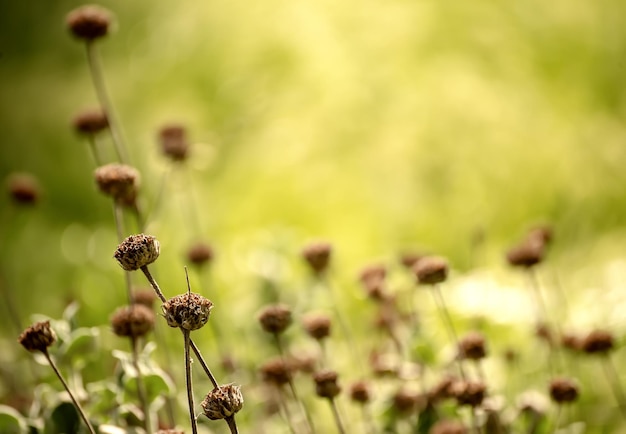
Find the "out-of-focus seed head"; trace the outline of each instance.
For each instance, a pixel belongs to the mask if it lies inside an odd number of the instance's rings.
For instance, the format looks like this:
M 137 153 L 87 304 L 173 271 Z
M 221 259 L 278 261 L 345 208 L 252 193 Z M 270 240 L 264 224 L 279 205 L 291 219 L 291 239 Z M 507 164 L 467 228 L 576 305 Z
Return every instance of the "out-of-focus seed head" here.
M 154 236 L 142 234 L 128 236 L 117 248 L 114 254 L 114 257 L 125 271 L 132 271 L 137 270 L 154 262 L 158 257 L 160 253 L 160 244 Z
M 400 366 L 400 360 L 394 354 L 388 353 L 380 353 L 375 351 L 370 354 L 369 359 L 370 364 L 373 374 L 377 377 L 397 377 Z
M 291 376 L 291 367 L 284 361 L 282 357 L 277 357 L 266 362 L 260 367 L 260 371 L 263 381 L 279 386 L 289 383 Z
M 533 238 L 528 238 L 521 243 L 508 250 L 506 254 L 506 259 L 511 266 L 517 267 L 530 268 L 542 262 L 545 251 L 545 243 L 537 237 Z
M 527 239 L 535 239 L 542 243 L 546 246 L 550 244 L 554 237 L 554 231 L 552 227 L 548 225 L 541 225 L 534 227 L 528 232 Z
M 387 275 L 387 270 L 385 266 L 381 264 L 374 264 L 366 267 L 360 272 L 359 277 L 360 282 L 365 286 L 372 284 L 378 284 L 384 281 Z
M 332 247 L 329 243 L 323 242 L 318 242 L 316 243 L 312 243 L 304 247 L 302 251 L 302 256 L 307 263 L 314 274 L 320 276 L 328 269 L 332 252 Z
M 544 323 L 540 323 L 536 325 L 535 334 L 538 338 L 546 343 L 552 347 L 556 342 L 555 334 L 548 324 Z
M 351 384 L 349 394 L 350 392 L 350 397 L 352 401 L 362 404 L 368 403 L 371 399 L 371 390 L 369 384 L 365 381 L 358 381 Z
M 204 413 L 209 419 L 214 420 L 223 419 L 231 417 L 243 408 L 244 401 L 243 396 L 240 390 L 240 386 L 236 386 L 232 384 L 227 384 L 214 389 L 209 392 L 204 399 L 201 404 Z
M 196 330 L 204 326 L 208 321 L 213 304 L 210 300 L 196 293 L 185 293 L 171 298 L 162 305 L 162 309 L 167 323 L 170 327 L 179 328 L 190 331 Z
M 330 370 L 323 370 L 314 374 L 313 378 L 315 383 L 316 389 L 316 393 L 319 397 L 331 399 L 340 394 L 341 388 L 338 384 L 337 380 L 338 376 L 337 372 Z
M 321 340 L 329 336 L 331 331 L 331 320 L 329 316 L 322 314 L 309 314 L 303 318 L 303 324 L 304 328 L 309 335 L 313 338 L 317 340 Z
M 157 297 L 153 289 L 149 288 L 145 289 L 139 289 L 134 291 L 132 295 L 132 303 L 141 305 L 145 306 L 150 309 L 152 309 L 157 298 Z
M 461 358 L 474 360 L 478 360 L 486 357 L 487 353 L 486 345 L 484 336 L 478 332 L 470 332 L 460 339 L 458 351 Z
M 418 411 L 426 405 L 426 400 L 425 396 L 416 391 L 405 388 L 402 388 L 395 392 L 392 398 L 393 407 L 395 411 L 402 415 L 409 415 Z
M 78 113 L 73 119 L 72 123 L 75 129 L 78 133 L 91 135 L 96 134 L 108 128 L 109 124 L 106 114 L 101 108 L 96 108 L 94 109 L 85 109 Z
M 429 429 L 429 434 L 467 434 L 468 430 L 461 422 L 449 420 L 439 420 Z
M 96 169 L 94 174 L 96 182 L 101 192 L 106 195 L 110 196 L 118 203 L 124 205 L 130 205 L 134 204 L 137 196 L 139 186 L 140 178 L 139 172 L 134 168 L 130 166 L 116 163 L 112 163 L 100 167 Z
M 159 132 L 159 140 L 162 152 L 168 157 L 174 161 L 183 161 L 187 158 L 189 151 L 189 144 L 187 140 L 185 127 L 177 124 L 170 124 L 162 127 Z
M 291 309 L 287 306 L 283 304 L 276 304 L 265 307 L 258 316 L 258 319 L 263 329 L 268 333 L 279 334 L 283 333 L 292 323 L 292 316 Z
M 316 370 L 318 363 L 318 358 L 313 355 L 304 353 L 299 353 L 299 354 L 290 356 L 287 361 L 289 368 L 291 372 L 299 372 L 308 374 L 312 374 Z
M 26 173 L 12 173 L 7 180 L 7 188 L 10 196 L 14 202 L 20 205 L 33 205 L 38 201 L 40 194 L 40 188 L 37 180 L 33 175 Z
M 405 252 L 400 254 L 400 263 L 406 268 L 410 270 L 412 270 L 418 261 L 424 257 L 424 255 L 422 254 L 417 253 L 413 252 Z
M 116 311 L 111 318 L 111 324 L 113 331 L 117 336 L 124 337 L 138 338 L 143 336 L 150 332 L 154 327 L 155 319 L 155 313 L 149 308 L 140 304 L 133 304 L 133 305 L 121 308 Z
M 66 23 L 69 29 L 74 36 L 80 39 L 91 41 L 104 36 L 108 33 L 109 27 L 111 23 L 111 15 L 109 11 L 99 6 L 93 5 L 85 5 L 71 11 L 66 18 Z
M 428 392 L 429 400 L 433 405 L 441 401 L 448 399 L 454 398 L 455 394 L 454 385 L 459 379 L 455 377 L 450 376 L 446 376 L 433 386 Z
M 200 241 L 195 243 L 188 248 L 187 253 L 187 259 L 193 264 L 198 266 L 202 266 L 206 264 L 210 264 L 214 257 L 214 252 L 211 246 L 208 244 Z
M 445 258 L 434 256 L 425 257 L 420 260 L 414 265 L 413 270 L 417 279 L 420 284 L 435 284 L 440 283 L 446 280 L 448 272 L 448 263 Z
M 561 337 L 561 346 L 566 349 L 575 352 L 581 351 L 584 339 L 581 338 L 578 334 L 569 332 L 564 332 Z
M 553 401 L 559 404 L 568 403 L 575 401 L 578 397 L 579 393 L 578 385 L 574 380 L 567 378 L 557 378 L 550 381 L 549 389 L 550 395 Z
M 37 351 L 46 352 L 48 347 L 54 344 L 56 340 L 56 335 L 50 326 L 50 321 L 41 321 L 33 324 L 24 330 L 19 337 L 18 341 L 23 347 L 29 351 Z
M 598 354 L 607 353 L 614 349 L 614 340 L 613 336 L 610 332 L 603 330 L 594 330 L 589 333 L 584 339 L 581 344 L 582 349 L 585 353 L 590 354 Z
M 549 408 L 549 401 L 547 396 L 535 390 L 528 390 L 520 395 L 517 400 L 517 406 L 522 413 L 526 413 L 535 416 L 542 416 L 546 414 Z
M 477 381 L 465 381 L 461 380 L 455 382 L 452 388 L 453 393 L 456 399 L 458 404 L 462 406 L 465 405 L 473 407 L 476 407 L 480 405 L 485 397 L 486 393 L 486 386 L 483 382 Z

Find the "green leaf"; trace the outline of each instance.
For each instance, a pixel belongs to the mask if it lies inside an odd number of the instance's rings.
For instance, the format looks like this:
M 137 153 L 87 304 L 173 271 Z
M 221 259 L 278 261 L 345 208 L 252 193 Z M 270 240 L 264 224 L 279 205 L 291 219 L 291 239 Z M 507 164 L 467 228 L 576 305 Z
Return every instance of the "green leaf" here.
M 168 378 L 163 373 L 151 373 L 153 374 L 142 375 L 142 379 L 147 396 L 148 402 L 152 403 L 157 398 L 164 395 L 169 395 L 173 389 L 173 387 Z M 134 376 L 125 378 L 124 386 L 125 392 L 124 402 L 136 402 L 137 398 L 137 377 Z
M 69 338 L 61 347 L 59 353 L 66 361 L 71 361 L 89 358 L 97 347 L 99 332 L 97 328 L 79 328 L 72 332 Z
M 7 434 L 21 434 L 26 432 L 27 428 L 25 420 L 19 413 L 19 412 L 11 407 L 3 405 L 0 405 L 0 433 Z
M 50 419 L 51 423 L 47 423 L 45 433 L 48 434 L 74 434 L 79 432 L 81 422 L 79 414 L 73 404 L 68 402 L 62 402 L 53 410 Z

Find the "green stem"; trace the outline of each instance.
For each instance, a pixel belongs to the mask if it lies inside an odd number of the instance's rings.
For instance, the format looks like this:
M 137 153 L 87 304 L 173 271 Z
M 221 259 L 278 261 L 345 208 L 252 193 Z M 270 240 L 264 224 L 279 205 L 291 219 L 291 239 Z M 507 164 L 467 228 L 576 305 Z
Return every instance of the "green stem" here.
M 433 292 L 438 309 L 442 315 L 448 331 L 450 339 L 451 339 L 457 349 L 459 348 L 459 340 L 454 327 L 451 317 L 447 308 L 443 297 L 440 290 L 439 285 L 435 284 L 433 287 Z M 457 357 L 457 362 L 459 369 L 462 380 L 466 380 L 466 376 L 463 367 L 461 359 Z
M 149 402 L 148 401 L 144 383 L 139 364 L 139 339 L 133 336 L 131 339 L 131 343 L 133 354 L 133 364 L 137 373 L 137 387 L 138 397 L 144 413 L 144 427 L 147 433 L 152 432 Z

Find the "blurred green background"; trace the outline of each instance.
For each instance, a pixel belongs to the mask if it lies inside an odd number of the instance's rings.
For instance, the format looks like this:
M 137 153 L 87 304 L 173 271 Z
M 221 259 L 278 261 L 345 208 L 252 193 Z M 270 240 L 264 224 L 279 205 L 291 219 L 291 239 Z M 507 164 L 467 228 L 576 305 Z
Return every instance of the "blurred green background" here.
M 162 241 L 161 273 L 170 296 L 183 290 L 183 254 L 189 242 L 201 235 L 217 249 L 216 276 L 229 294 L 245 297 L 255 275 L 283 276 L 273 259 L 276 251 L 296 261 L 300 246 L 313 239 L 331 240 L 336 249 L 337 267 L 350 282 L 364 262 L 395 259 L 400 251 L 414 249 L 446 255 L 458 272 L 477 266 L 502 272 L 504 251 L 533 224 L 548 223 L 555 227 L 556 241 L 552 254 L 568 289 L 608 288 L 611 315 L 600 308 L 589 322 L 610 318 L 610 327 L 626 327 L 623 290 L 626 207 L 626 25 L 626 2 L 618 0 L 490 1 L 459 2 L 426 0 L 358 1 L 175 1 L 102 1 L 116 16 L 114 32 L 98 44 L 109 88 L 134 164 L 142 173 L 143 207 L 153 209 L 169 164 L 158 150 L 156 136 L 159 126 L 171 121 L 187 124 L 193 145 L 189 172 L 177 171 L 167 178 L 163 206 L 150 219 L 148 230 Z M 5 194 L 1 199 L 1 285 L 14 294 L 24 323 L 35 312 L 58 317 L 69 300 L 81 299 L 84 325 L 104 324 L 114 308 L 124 302 L 121 273 L 111 257 L 117 244 L 110 202 L 96 191 L 88 145 L 71 129 L 71 119 L 80 109 L 96 105 L 82 45 L 70 37 L 64 25 L 65 15 L 80 2 L 26 0 L 0 3 L 0 178 L 19 170 L 37 175 L 43 192 L 41 203 L 32 209 L 16 208 Z

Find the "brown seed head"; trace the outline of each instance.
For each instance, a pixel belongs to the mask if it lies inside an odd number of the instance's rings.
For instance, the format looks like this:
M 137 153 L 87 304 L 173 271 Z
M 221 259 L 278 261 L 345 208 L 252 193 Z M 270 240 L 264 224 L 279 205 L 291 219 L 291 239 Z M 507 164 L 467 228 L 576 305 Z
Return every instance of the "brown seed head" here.
M 179 328 L 190 331 L 196 330 L 204 326 L 208 321 L 213 304 L 210 300 L 196 293 L 184 293 L 184 294 L 173 297 L 167 301 L 161 306 L 167 323 L 170 327 Z
M 274 304 L 276 305 L 271 305 L 264 308 L 259 315 L 258 319 L 262 327 L 266 332 L 276 334 L 282 334 L 292 322 L 292 318 L 291 309 L 287 306 L 283 304 Z
M 75 37 L 89 41 L 105 36 L 108 32 L 111 21 L 111 16 L 108 10 L 96 5 L 85 5 L 71 11 L 66 18 L 66 23 L 70 31 Z
M 190 246 L 187 252 L 187 258 L 193 265 L 201 266 L 205 264 L 209 264 L 213 259 L 214 255 L 213 249 L 206 243 L 199 241 Z
M 487 353 L 485 339 L 481 333 L 477 332 L 470 332 L 460 339 L 458 351 L 459 351 L 459 356 L 466 359 L 477 360 L 485 358 Z
M 36 203 L 40 195 L 40 191 L 39 184 L 36 178 L 30 174 L 26 173 L 14 173 L 9 176 L 7 181 L 8 193 L 15 203 L 22 205 L 31 205 Z
M 449 420 L 440 420 L 433 425 L 430 429 L 428 434 L 467 434 L 468 430 L 461 422 Z
M 142 234 L 128 236 L 117 248 L 114 254 L 114 257 L 125 271 L 132 271 L 137 270 L 154 262 L 158 257 L 160 253 L 160 244 L 154 236 Z
M 318 358 L 313 355 L 303 353 L 296 355 L 291 355 L 287 361 L 287 363 L 291 372 L 300 372 L 304 373 L 311 374 L 316 370 L 318 362 Z
M 371 393 L 369 385 L 366 381 L 358 381 L 350 385 L 350 397 L 352 401 L 362 404 L 365 404 L 369 402 L 371 398 Z
M 564 332 L 561 337 L 561 346 L 564 348 L 574 352 L 578 352 L 582 349 L 583 339 L 578 335 L 574 333 L 568 332 Z
M 147 334 L 154 328 L 155 318 L 154 312 L 149 308 L 140 304 L 133 304 L 135 305 L 119 308 L 113 315 L 111 319 L 111 323 L 113 331 L 117 336 L 124 337 L 138 338 Z
M 95 134 L 108 128 L 109 124 L 108 119 L 104 111 L 99 108 L 94 109 L 87 109 L 80 112 L 75 116 L 72 123 L 76 131 L 83 134 Z
M 479 406 L 482 402 L 486 394 L 486 386 L 483 382 L 466 381 L 460 380 L 462 381 L 456 381 L 452 387 L 452 390 L 459 405 L 465 405 L 473 407 Z
M 506 254 L 506 258 L 511 266 L 518 267 L 529 268 L 538 264 L 542 261 L 545 251 L 545 244 L 541 239 L 534 237 L 532 238 L 528 238 L 518 245 L 510 249 Z
M 613 336 L 610 332 L 603 330 L 594 330 L 587 335 L 582 342 L 581 346 L 584 352 L 588 354 L 592 354 L 607 353 L 614 349 L 614 340 Z
M 424 255 L 422 254 L 411 252 L 405 252 L 400 255 L 400 263 L 405 267 L 408 269 L 412 270 L 415 265 L 418 261 L 424 257 Z
M 416 412 L 426 405 L 426 400 L 424 396 L 418 392 L 404 388 L 402 388 L 393 395 L 393 408 L 399 413 L 403 415 L 408 415 Z
M 316 393 L 319 397 L 332 399 L 340 394 L 341 388 L 338 384 L 337 380 L 339 375 L 334 371 L 330 370 L 323 370 L 314 374 L 313 378 L 316 386 Z
M 547 225 L 541 225 L 533 228 L 528 232 L 527 239 L 537 239 L 546 246 L 551 243 L 554 237 L 554 231 L 552 227 Z
M 134 291 L 132 295 L 132 304 L 139 304 L 151 309 L 153 308 L 155 302 L 157 297 L 153 289 L 140 289 Z
M 578 397 L 579 392 L 577 384 L 573 380 L 566 378 L 556 378 L 550 382 L 549 391 L 550 391 L 550 395 L 553 401 L 559 404 L 567 403 L 575 401 Z
M 429 401 L 434 404 L 443 400 L 453 398 L 455 397 L 455 393 L 454 386 L 459 379 L 451 376 L 447 376 L 442 379 L 436 384 L 431 389 L 428 393 Z
M 359 279 L 362 284 L 366 287 L 371 284 L 378 284 L 384 281 L 387 275 L 387 270 L 385 266 L 381 264 L 376 264 L 365 267 L 360 273 Z
M 396 377 L 398 374 L 400 364 L 398 359 L 392 354 L 388 353 L 380 353 L 375 351 L 370 354 L 369 359 L 370 364 L 373 374 L 378 377 Z
M 263 364 L 260 369 L 263 381 L 279 386 L 289 383 L 291 376 L 291 367 L 280 357 L 269 360 Z
M 161 149 L 165 156 L 169 157 L 174 161 L 183 161 L 187 158 L 189 150 L 189 146 L 186 135 L 186 130 L 182 125 L 170 124 L 161 128 L 159 132 L 159 141 L 161 145 Z
M 548 324 L 544 323 L 538 323 L 535 328 L 535 335 L 546 343 L 551 346 L 555 344 L 556 339 L 554 333 Z
M 37 351 L 46 352 L 48 347 L 52 345 L 56 340 L 56 334 L 50 327 L 50 321 L 36 322 L 22 332 L 17 341 L 29 351 Z
M 127 165 L 112 163 L 97 168 L 94 174 L 96 182 L 101 192 L 113 198 L 117 203 L 125 205 L 130 205 L 134 204 L 138 192 L 140 177 L 139 172 L 134 168 Z
M 214 389 L 209 392 L 201 403 L 204 413 L 209 419 L 214 420 L 222 419 L 231 417 L 242 409 L 244 401 L 243 396 L 240 390 L 240 386 L 236 386 L 232 384 L 227 384 Z
M 328 268 L 332 251 L 332 247 L 329 243 L 321 242 L 308 244 L 302 251 L 302 255 L 315 275 L 322 275 Z
M 435 284 L 440 283 L 446 280 L 448 271 L 448 263 L 446 259 L 441 257 L 432 256 L 430 257 L 425 257 L 420 260 L 414 265 L 413 270 L 417 279 L 420 284 Z
M 329 316 L 322 314 L 311 314 L 303 317 L 303 324 L 306 331 L 311 337 L 317 340 L 322 340 L 330 335 L 331 327 L 331 320 Z

